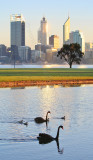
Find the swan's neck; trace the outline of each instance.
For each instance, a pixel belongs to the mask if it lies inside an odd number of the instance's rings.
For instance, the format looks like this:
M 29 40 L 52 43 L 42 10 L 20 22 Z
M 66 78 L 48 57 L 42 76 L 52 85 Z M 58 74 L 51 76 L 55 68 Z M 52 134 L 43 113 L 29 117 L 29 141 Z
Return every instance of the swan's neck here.
M 58 140 L 59 136 L 59 131 L 60 127 L 58 127 L 57 136 L 56 135 L 56 140 Z
M 46 122 L 48 119 L 48 113 L 47 111 L 46 118 Z

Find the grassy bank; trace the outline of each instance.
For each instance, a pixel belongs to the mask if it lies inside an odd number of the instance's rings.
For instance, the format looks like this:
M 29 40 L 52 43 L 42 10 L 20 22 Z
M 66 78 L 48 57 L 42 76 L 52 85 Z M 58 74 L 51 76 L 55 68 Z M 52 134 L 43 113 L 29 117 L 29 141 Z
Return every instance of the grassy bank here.
M 65 69 L 57 68 L 52 69 L 47 68 L 43 68 L 41 69 L 0 69 L 0 79 L 1 83 L 3 81 L 20 81 L 25 80 L 23 81 L 28 80 L 73 80 L 77 79 L 75 80 L 82 79 L 93 79 L 93 69 L 67 69 L 63 68 Z

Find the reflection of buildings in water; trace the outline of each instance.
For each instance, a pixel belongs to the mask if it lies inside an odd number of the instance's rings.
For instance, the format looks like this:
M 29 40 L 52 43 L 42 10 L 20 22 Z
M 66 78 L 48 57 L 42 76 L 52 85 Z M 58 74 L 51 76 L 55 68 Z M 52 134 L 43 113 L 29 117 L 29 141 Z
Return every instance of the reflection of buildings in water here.
M 25 87 L 12 87 L 11 89 L 13 90 L 20 89 L 25 89 Z
M 43 89 L 47 87 L 48 86 L 50 87 L 48 88 L 54 88 L 67 87 L 65 88 L 74 87 L 81 87 L 82 85 L 82 87 L 86 85 L 82 84 L 73 84 L 75 83 L 71 84 L 67 83 L 69 84 L 59 84 L 49 85 L 43 85 L 39 86 L 41 85 L 37 86 L 37 87 L 41 89 Z
M 59 88 L 61 86 L 59 85 L 54 85 L 54 88 Z
M 74 84 L 64 84 L 60 86 L 65 87 L 69 87 L 67 88 L 72 87 L 80 87 L 82 85 L 80 84 L 76 84 L 72 83 Z
M 81 87 L 85 87 L 87 85 L 85 84 L 81 84 Z
M 62 87 L 60 88 L 61 87 L 58 85 L 51 86 L 49 85 L 45 85 L 47 86 L 42 86 L 38 88 L 42 89 L 41 95 L 42 99 L 41 97 L 40 102 L 41 100 L 40 104 L 41 102 L 42 114 L 40 115 L 46 115 L 46 113 L 49 109 L 49 111 L 53 110 L 52 111 L 51 115 L 52 117 L 57 116 L 58 108 L 62 109 L 61 110 L 60 118 L 61 117 L 65 115 L 66 117 L 66 121 L 63 123 L 68 126 L 69 126 L 69 121 L 70 117 L 69 119 L 70 116 L 67 108 L 68 106 L 66 105 L 68 100 L 68 104 L 72 102 L 70 102 L 71 98 L 70 97 L 71 93 L 70 95 L 66 93 L 67 94 L 62 93 L 62 96 L 60 90 L 61 89 L 64 88 Z M 58 98 L 60 102 L 62 98 L 62 102 L 63 100 L 62 104 L 58 104 L 59 103 L 58 100 Z M 58 90 L 54 90 L 57 89 L 58 87 L 59 89 Z M 64 100 L 63 98 L 64 96 Z M 62 105 L 62 108 L 61 106 Z M 50 118 L 50 115 L 49 116 Z
M 73 89 L 69 87 L 68 90 L 69 90 L 67 93 L 67 89 L 63 87 L 59 88 L 61 87 L 59 85 L 55 85 L 51 87 L 52 86 L 46 85 L 48 86 L 41 86 L 42 89 L 40 103 L 41 103 L 42 113 L 41 115 L 46 115 L 46 113 L 48 110 L 51 111 L 51 117 L 57 116 L 61 117 L 60 118 L 63 116 L 66 116 L 66 120 L 63 122 L 61 119 L 58 123 L 62 122 L 61 123 L 63 124 L 64 122 L 64 126 L 68 129 L 70 128 L 70 121 L 72 116 L 73 110 L 72 104 L 74 99 L 74 95 L 72 90 Z M 54 127 L 55 125 L 58 122 L 55 122 Z M 59 111 L 60 109 L 60 113 Z M 59 103 L 60 102 L 62 103 Z M 58 115 L 57 114 L 58 112 Z M 50 118 L 50 115 L 49 116 Z
M 61 86 L 59 85 L 41 85 L 43 86 L 38 86 L 38 88 L 43 89 L 48 87 L 51 88 L 59 88 Z
M 45 115 L 47 111 L 51 111 L 51 107 L 52 108 L 55 106 L 53 104 L 55 103 L 56 99 L 55 100 L 56 95 L 54 91 L 54 87 L 53 86 L 45 85 L 47 86 L 43 86 L 39 87 L 42 88 L 41 97 L 40 101 L 42 110 L 42 115 Z
M 37 87 L 41 89 L 46 88 L 46 85 L 41 85 L 37 86 Z

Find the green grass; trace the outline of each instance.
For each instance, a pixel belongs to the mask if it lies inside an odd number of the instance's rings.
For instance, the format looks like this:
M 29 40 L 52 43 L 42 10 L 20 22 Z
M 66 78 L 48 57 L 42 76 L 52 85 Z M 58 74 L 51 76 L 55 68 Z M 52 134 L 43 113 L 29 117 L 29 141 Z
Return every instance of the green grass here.
M 43 68 L 37 69 L 33 68 L 35 69 L 0 69 L 0 81 L 11 81 L 28 80 L 59 80 L 68 79 L 66 80 L 71 79 L 93 79 L 93 69 L 69 69 L 63 68 L 65 69 L 61 68 Z

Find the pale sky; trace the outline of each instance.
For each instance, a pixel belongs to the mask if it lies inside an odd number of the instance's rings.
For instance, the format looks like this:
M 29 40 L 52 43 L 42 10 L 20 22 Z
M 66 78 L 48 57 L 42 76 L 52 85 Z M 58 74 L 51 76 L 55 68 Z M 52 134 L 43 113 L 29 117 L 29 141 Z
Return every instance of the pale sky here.
M 68 17 L 68 13 L 69 13 L 70 19 L 70 31 L 80 30 L 83 32 L 85 39 L 86 42 L 93 42 L 93 0 L 14 0 L 16 1 L 10 0 L 0 0 L 0 44 L 5 44 L 8 48 L 10 45 L 10 15 L 13 14 L 23 14 L 26 24 L 26 45 L 31 47 L 33 50 L 34 45 L 37 44 L 37 32 L 40 26 L 40 22 L 43 16 L 45 16 L 48 22 L 49 28 L 49 36 L 51 36 L 53 34 L 58 35 L 60 39 L 60 47 L 62 46 L 63 40 L 63 25 L 65 21 L 66 21 Z

